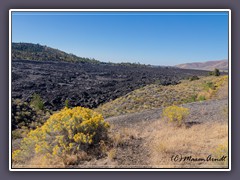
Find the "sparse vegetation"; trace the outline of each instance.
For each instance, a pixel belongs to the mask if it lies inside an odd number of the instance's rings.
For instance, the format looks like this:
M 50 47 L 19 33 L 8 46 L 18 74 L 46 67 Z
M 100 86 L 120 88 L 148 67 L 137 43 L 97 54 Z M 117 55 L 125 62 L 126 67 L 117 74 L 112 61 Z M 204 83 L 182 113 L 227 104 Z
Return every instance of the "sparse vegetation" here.
M 18 139 L 22 138 L 26 136 L 30 130 L 36 129 L 38 127 L 43 125 L 45 121 L 49 118 L 52 113 L 52 112 L 46 109 L 40 110 L 37 108 L 35 108 L 27 102 L 23 102 L 22 100 L 18 99 L 14 100 L 12 100 L 12 138 L 14 139 Z M 33 104 L 39 101 L 39 97 L 37 97 Z
M 210 76 L 208 77 L 202 77 L 196 81 L 182 80 L 181 84 L 174 85 L 164 86 L 157 84 L 148 85 L 141 88 L 135 90 L 131 92 L 126 95 L 104 104 L 99 106 L 96 110 L 104 115 L 104 117 L 108 117 L 136 112 L 144 111 L 144 110 L 170 106 L 174 104 L 174 105 L 178 105 L 191 102 L 207 100 L 213 98 L 216 94 L 221 86 L 228 81 L 228 76 Z
M 227 143 L 224 144 L 224 146 L 218 146 L 224 142 L 227 142 L 228 136 L 228 127 L 227 123 L 208 123 L 196 125 L 189 128 L 183 126 L 179 128 L 174 127 L 170 124 L 164 124 L 160 120 L 153 123 L 145 129 L 145 136 L 148 137 L 148 145 L 151 152 L 150 163 L 154 166 L 152 167 L 161 168 L 213 168 L 211 167 L 220 168 L 227 167 L 228 159 L 224 161 L 192 161 L 188 160 L 182 161 L 173 161 L 171 157 L 178 155 L 179 158 L 190 157 L 193 159 L 199 158 L 206 159 L 210 154 L 214 158 L 221 158 L 222 155 L 228 156 L 227 149 Z M 151 132 L 147 131 L 151 128 Z
M 216 163 L 223 166 L 227 166 L 228 164 L 228 143 L 226 140 L 223 144 L 220 144 L 213 150 L 212 154 L 213 153 L 212 155 L 214 159 L 219 159 L 224 158 L 224 161 L 216 161 Z M 226 157 L 226 158 L 223 157 L 227 156 Z
M 189 103 L 197 101 L 197 95 L 195 94 L 193 95 L 192 95 L 188 98 L 182 101 L 185 103 Z
M 19 99 L 15 99 L 17 100 L 12 100 L 12 130 L 19 129 L 25 126 L 30 126 L 31 123 L 37 121 L 37 117 L 36 119 L 37 114 L 36 111 L 29 106 L 28 103 L 24 102 L 23 102 Z

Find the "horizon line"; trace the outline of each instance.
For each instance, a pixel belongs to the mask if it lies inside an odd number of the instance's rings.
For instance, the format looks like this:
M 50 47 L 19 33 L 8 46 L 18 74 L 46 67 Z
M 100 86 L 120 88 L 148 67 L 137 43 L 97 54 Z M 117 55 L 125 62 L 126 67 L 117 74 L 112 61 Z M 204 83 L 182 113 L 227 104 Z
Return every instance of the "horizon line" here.
M 109 63 L 117 63 L 115 64 L 124 63 L 134 63 L 132 64 L 136 63 L 136 64 L 140 63 L 140 65 L 144 65 L 159 66 L 175 66 L 183 64 L 196 63 L 203 63 L 213 61 L 222 61 L 227 60 L 227 61 L 230 59 L 226 58 L 222 58 L 218 60 L 207 60 L 199 61 L 193 62 L 195 61 L 190 62 L 186 62 L 185 60 L 185 62 L 173 65 L 157 65 L 149 64 L 141 63 L 137 61 L 133 62 L 127 61 L 116 62 L 110 61 L 105 61 L 89 57 L 85 57 L 78 55 L 68 52 L 64 51 L 66 50 L 59 49 L 55 47 L 48 46 L 49 45 L 44 45 L 40 43 L 26 42 L 11 42 L 11 46 L 14 43 L 31 44 L 43 46 L 46 46 L 50 48 L 58 50 L 68 54 L 71 54 L 80 58 L 83 58 L 94 59 L 100 62 Z

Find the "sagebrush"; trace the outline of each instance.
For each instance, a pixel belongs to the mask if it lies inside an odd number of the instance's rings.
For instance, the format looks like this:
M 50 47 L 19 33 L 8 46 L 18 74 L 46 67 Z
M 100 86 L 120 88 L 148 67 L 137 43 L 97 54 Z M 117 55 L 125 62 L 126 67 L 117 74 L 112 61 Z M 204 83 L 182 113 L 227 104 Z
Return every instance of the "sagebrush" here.
M 103 141 L 107 139 L 107 132 L 110 125 L 106 122 L 105 122 L 102 115 L 91 110 L 87 108 L 80 107 L 76 107 L 71 109 L 65 108 L 59 112 L 53 115 L 48 119 L 44 125 L 36 129 L 31 131 L 21 142 L 20 149 L 13 152 L 12 157 L 13 161 L 19 163 L 26 163 L 27 161 L 35 156 L 42 156 L 45 158 L 49 158 L 51 159 L 58 158 L 65 164 L 67 163 L 66 160 L 69 155 L 75 155 L 83 151 L 88 152 L 88 150 L 97 147 L 100 141 Z
M 163 117 L 166 117 L 169 121 L 170 122 L 175 122 L 179 125 L 182 125 L 184 123 L 184 119 L 189 115 L 189 109 L 187 108 L 181 107 L 174 105 L 172 106 L 171 106 L 164 108 L 163 113 Z

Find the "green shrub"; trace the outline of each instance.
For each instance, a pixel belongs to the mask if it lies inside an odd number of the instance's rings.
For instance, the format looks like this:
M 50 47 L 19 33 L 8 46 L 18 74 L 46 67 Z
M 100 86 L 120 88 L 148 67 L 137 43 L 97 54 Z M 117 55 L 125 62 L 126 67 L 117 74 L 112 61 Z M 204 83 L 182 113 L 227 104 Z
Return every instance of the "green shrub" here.
M 203 101 L 207 99 L 206 98 L 204 95 L 200 95 L 198 98 L 199 101 Z
M 189 81 L 199 80 L 199 77 L 197 76 L 193 76 L 189 78 Z
M 191 95 L 191 96 L 183 100 L 184 103 L 189 103 L 197 101 L 197 95 L 195 94 L 196 95 Z
M 17 131 L 19 130 L 16 130 L 12 131 L 12 139 L 17 139 L 22 138 L 21 132 Z
M 165 117 L 170 121 L 168 122 L 173 122 L 178 124 L 179 126 L 183 124 L 185 119 L 189 114 L 189 109 L 187 108 L 177 106 L 173 105 L 174 106 L 170 106 L 163 109 L 163 117 Z
M 216 69 L 215 67 L 214 72 L 214 76 L 219 76 L 220 74 L 220 73 L 219 69 Z
M 218 76 L 220 76 L 220 72 L 218 68 L 217 70 L 215 67 L 214 71 L 210 72 L 209 71 L 209 75 Z
M 31 106 L 36 110 L 43 110 L 44 106 L 43 100 L 42 99 L 40 95 L 35 93 L 34 93 L 32 97 L 32 99 L 30 103 Z
M 67 98 L 65 101 L 65 107 L 69 108 L 69 100 Z
M 109 127 L 109 123 L 105 122 L 101 114 L 95 112 L 89 109 L 81 107 L 76 107 L 72 109 L 65 108 L 59 112 L 53 115 L 48 119 L 44 125 L 34 130 L 30 131 L 28 135 L 21 141 L 21 145 L 19 150 L 13 152 L 12 156 L 13 162 L 24 163 L 35 156 L 43 156 L 50 159 L 59 158 L 61 159 L 62 163 L 66 164 L 66 160 L 68 156 L 77 154 L 80 151 L 84 151 L 88 152 L 89 149 L 93 149 L 98 146 L 99 142 L 107 140 L 107 131 Z
M 210 89 L 215 90 L 216 87 L 215 86 L 213 82 L 208 82 L 204 84 L 204 86 L 205 90 L 209 90 Z
M 15 100 L 12 100 L 12 112 L 11 116 L 12 124 L 12 130 L 14 130 L 20 128 L 24 126 L 26 126 L 28 127 L 30 123 L 36 121 L 36 111 L 30 107 L 27 103 L 22 101 L 18 99 Z

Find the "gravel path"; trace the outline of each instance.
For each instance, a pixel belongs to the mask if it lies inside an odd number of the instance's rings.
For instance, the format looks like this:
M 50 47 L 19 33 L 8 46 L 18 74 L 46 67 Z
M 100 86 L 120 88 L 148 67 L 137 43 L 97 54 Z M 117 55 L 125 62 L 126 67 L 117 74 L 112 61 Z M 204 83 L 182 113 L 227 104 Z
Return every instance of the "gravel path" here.
M 160 119 L 161 118 L 162 108 L 156 109 L 114 117 L 109 118 L 105 119 L 113 125 L 112 133 L 125 133 L 120 130 L 126 128 L 132 132 L 133 136 L 128 136 L 131 138 L 125 140 L 117 146 L 115 147 L 116 153 L 114 160 L 107 157 L 100 159 L 92 159 L 94 160 L 84 162 L 84 164 L 77 166 L 87 168 L 85 167 L 108 168 L 152 168 L 151 156 L 151 149 L 149 149 L 149 134 L 143 130 L 152 130 L 147 126 L 152 124 L 151 123 Z M 216 122 L 227 121 L 227 112 L 224 112 L 224 108 L 226 109 L 228 105 L 228 98 L 223 98 L 225 99 L 202 101 L 204 102 L 197 102 L 181 105 L 190 109 L 190 114 L 188 117 L 186 125 L 189 125 L 189 127 L 196 124 L 210 122 Z
M 212 100 L 194 103 L 186 104 L 182 106 L 190 109 L 190 115 L 188 119 L 188 122 L 198 122 L 200 123 L 220 121 L 225 121 L 228 119 L 227 116 L 228 113 L 224 111 L 228 109 L 228 99 L 226 98 L 219 100 Z
M 229 99 L 225 98 L 224 99 L 216 100 L 206 100 L 208 101 L 189 103 L 181 106 L 186 107 L 190 109 L 190 115 L 189 115 L 187 120 L 185 121 L 188 123 L 202 123 L 206 122 L 223 121 L 227 119 L 226 117 L 227 113 L 223 111 L 228 107 L 228 100 Z M 157 108 L 159 109 L 155 109 L 136 113 L 107 118 L 106 121 L 107 121 L 116 125 L 120 125 L 124 127 L 130 127 L 142 122 L 146 123 L 147 121 L 151 122 L 160 118 L 161 118 L 162 108 Z
M 123 128 L 129 128 L 130 130 L 138 132 L 137 139 L 131 139 L 128 145 L 118 150 L 117 157 L 118 157 L 115 161 L 117 165 L 116 167 L 124 167 L 133 168 L 137 166 L 142 167 L 146 167 L 151 168 L 151 163 L 149 160 L 151 152 L 150 152 L 146 142 L 150 140 L 144 134 L 144 129 L 153 122 L 159 120 L 161 117 L 162 112 L 162 108 L 155 109 L 136 113 L 124 115 L 108 118 L 106 120 L 115 126 L 113 127 L 117 130 Z M 190 103 L 181 105 L 190 109 L 190 114 L 187 119 L 185 124 L 188 128 L 194 125 L 209 122 L 223 122 L 228 120 L 226 111 L 228 106 L 228 98 L 223 99 L 213 100 L 206 100 L 208 101 Z

